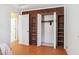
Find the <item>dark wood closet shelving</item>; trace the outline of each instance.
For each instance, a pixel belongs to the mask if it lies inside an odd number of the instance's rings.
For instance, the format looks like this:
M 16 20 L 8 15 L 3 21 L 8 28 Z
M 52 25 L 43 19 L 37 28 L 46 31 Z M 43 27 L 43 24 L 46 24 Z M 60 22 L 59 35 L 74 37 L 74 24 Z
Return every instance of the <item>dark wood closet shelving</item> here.
M 31 15 L 30 17 L 31 25 L 30 24 L 31 29 L 30 36 L 31 34 L 30 38 L 31 36 L 30 43 L 32 45 L 37 45 L 37 21 L 36 20 L 37 16 L 32 14 Z
M 58 18 L 57 30 L 57 48 L 64 48 L 64 15 L 58 15 L 57 20 Z

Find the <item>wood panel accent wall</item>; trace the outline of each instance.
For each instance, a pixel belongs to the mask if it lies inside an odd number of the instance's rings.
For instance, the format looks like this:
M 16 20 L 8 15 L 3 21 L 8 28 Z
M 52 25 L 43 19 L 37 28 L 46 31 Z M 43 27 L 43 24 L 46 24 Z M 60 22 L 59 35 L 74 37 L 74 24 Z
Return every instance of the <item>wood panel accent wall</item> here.
M 52 8 L 46 9 L 36 10 L 28 11 L 24 11 L 23 10 L 22 15 L 29 14 L 30 16 L 29 25 L 31 26 L 29 27 L 30 31 L 29 36 L 30 40 L 30 44 L 32 44 L 36 45 L 37 43 L 37 14 L 43 14 L 41 15 L 49 14 L 53 14 L 53 12 L 56 12 L 58 16 L 59 15 L 61 14 L 64 15 L 64 7 L 59 7 L 57 8 Z M 57 19 L 58 21 L 58 18 Z

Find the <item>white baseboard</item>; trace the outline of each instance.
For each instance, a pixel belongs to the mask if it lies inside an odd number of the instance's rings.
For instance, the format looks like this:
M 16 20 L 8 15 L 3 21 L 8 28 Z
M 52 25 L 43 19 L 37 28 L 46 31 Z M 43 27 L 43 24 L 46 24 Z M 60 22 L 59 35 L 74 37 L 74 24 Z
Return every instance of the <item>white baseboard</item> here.
M 68 49 L 66 48 L 64 48 L 67 54 L 68 56 Z
M 49 46 L 53 47 L 55 45 L 52 43 L 42 43 L 43 46 Z
M 66 49 L 67 55 L 79 55 L 79 52 L 78 51 L 74 51 L 70 49 Z

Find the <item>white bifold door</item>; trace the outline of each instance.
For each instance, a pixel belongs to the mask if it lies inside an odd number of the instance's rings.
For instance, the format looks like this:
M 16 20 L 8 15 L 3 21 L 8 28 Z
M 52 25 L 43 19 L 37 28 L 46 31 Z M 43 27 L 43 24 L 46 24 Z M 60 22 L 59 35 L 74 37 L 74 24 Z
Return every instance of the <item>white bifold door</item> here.
M 27 15 L 19 15 L 19 19 L 18 30 L 19 42 L 19 44 L 28 45 L 29 45 L 29 14 L 25 14 Z
M 50 40 L 50 38 L 48 39 L 48 42 L 49 40 L 52 41 L 53 45 L 52 45 L 53 47 L 56 48 L 56 12 L 53 13 L 52 16 L 54 17 L 52 18 L 54 21 L 52 25 L 54 26 L 50 28 L 54 31 L 50 33 L 48 33 L 49 31 L 47 31 L 47 32 L 44 30 L 44 31 L 42 31 L 42 28 L 44 28 L 44 29 L 48 29 L 48 28 L 43 27 L 43 25 L 42 25 L 42 20 L 43 18 L 41 14 L 39 14 L 37 15 L 37 46 L 40 46 L 43 45 L 43 43 L 45 40 L 47 40 L 47 37 L 49 36 L 50 37 L 49 35 L 51 35 L 51 37 L 53 37 L 52 40 Z M 47 25 L 47 24 L 51 26 L 50 23 L 43 23 Z M 44 35 L 43 32 L 46 34 Z M 52 36 L 51 33 L 53 34 Z M 48 35 L 48 34 L 50 34 Z M 45 32 L 46 32 L 46 33 Z M 48 34 L 47 34 L 48 33 Z M 43 38 L 44 37 L 44 38 Z
M 37 17 L 37 46 L 41 46 L 42 44 L 42 32 L 41 27 L 42 29 L 42 22 L 41 24 L 42 19 L 42 15 L 40 14 L 38 14 Z

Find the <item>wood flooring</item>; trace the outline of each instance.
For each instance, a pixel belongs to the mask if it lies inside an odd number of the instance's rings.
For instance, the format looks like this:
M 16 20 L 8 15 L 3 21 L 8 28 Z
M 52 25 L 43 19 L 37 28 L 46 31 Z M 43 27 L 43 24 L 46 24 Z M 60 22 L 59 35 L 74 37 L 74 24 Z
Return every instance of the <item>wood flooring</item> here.
M 66 53 L 65 49 L 63 49 L 59 48 L 55 49 L 51 47 L 42 46 L 38 47 L 34 45 L 27 46 L 19 44 L 16 42 L 11 44 L 12 53 L 15 55 L 66 55 Z

